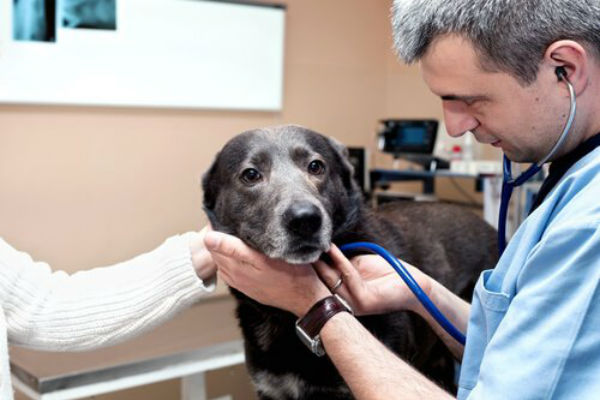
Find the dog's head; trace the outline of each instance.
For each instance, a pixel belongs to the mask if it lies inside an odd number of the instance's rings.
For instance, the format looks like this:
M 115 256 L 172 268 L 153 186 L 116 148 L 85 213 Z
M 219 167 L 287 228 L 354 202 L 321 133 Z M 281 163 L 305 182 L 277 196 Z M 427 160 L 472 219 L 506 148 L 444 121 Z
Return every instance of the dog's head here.
M 300 126 L 287 125 L 277 127 L 253 130 L 240 134 L 227 143 L 203 178 L 204 208 L 214 229 L 238 236 L 252 247 L 272 258 L 279 258 L 291 263 L 302 263 L 313 262 L 324 252 L 328 250 L 333 236 L 338 232 L 342 232 L 356 223 L 362 195 L 353 179 L 353 169 L 347 157 L 347 150 L 340 143 Z

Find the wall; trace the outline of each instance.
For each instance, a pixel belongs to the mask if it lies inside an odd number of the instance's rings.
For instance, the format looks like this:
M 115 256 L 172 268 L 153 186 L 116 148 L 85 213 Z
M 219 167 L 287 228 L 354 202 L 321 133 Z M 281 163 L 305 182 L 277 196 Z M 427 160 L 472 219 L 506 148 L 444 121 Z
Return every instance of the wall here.
M 288 0 L 285 70 L 285 95 L 283 113 L 272 113 L 196 110 L 30 106 L 0 106 L 0 216 L 2 236 L 15 246 L 51 263 L 54 267 L 71 271 L 115 262 L 157 245 L 168 235 L 201 227 L 204 221 L 199 180 L 220 147 L 235 134 L 250 128 L 294 122 L 337 137 L 350 145 L 363 145 L 373 135 L 374 123 L 385 106 L 387 33 L 389 1 L 333 0 Z

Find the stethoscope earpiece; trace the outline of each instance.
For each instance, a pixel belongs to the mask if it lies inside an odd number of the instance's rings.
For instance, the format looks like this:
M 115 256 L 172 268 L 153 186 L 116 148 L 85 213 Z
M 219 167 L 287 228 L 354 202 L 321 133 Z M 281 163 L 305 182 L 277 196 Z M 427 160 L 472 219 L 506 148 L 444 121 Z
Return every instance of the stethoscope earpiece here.
M 558 67 L 556 67 L 555 72 L 559 80 L 559 81 L 566 80 L 567 76 L 567 72 L 565 68 L 566 67 L 560 66 Z

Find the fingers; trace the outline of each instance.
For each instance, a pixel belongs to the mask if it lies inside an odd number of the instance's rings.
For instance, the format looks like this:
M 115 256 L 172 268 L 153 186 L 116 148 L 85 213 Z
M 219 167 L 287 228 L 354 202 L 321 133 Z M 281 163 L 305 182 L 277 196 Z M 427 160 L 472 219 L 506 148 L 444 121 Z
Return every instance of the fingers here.
M 317 260 L 313 265 L 318 274 L 321 279 L 326 285 L 330 289 L 335 285 L 340 276 L 340 272 L 336 269 L 327 264 L 321 260 Z
M 326 284 L 331 291 L 340 295 L 357 307 L 357 302 L 360 303 L 365 292 L 365 285 L 360 275 L 352 264 L 345 256 L 338 247 L 332 244 L 329 254 L 332 264 L 331 266 L 320 260 L 313 264 L 322 281 Z
M 254 265 L 260 264 L 263 260 L 263 256 L 261 254 L 250 248 L 238 238 L 234 236 L 215 231 L 207 231 L 204 237 L 204 243 L 206 247 L 213 255 L 216 259 L 219 255 Z
M 218 253 L 212 253 L 213 260 L 218 267 L 217 270 L 217 277 L 230 286 L 242 291 L 244 285 L 252 284 L 252 278 L 250 275 L 253 273 L 260 273 L 258 269 L 254 268 L 252 264 L 225 256 Z
M 356 293 L 362 286 L 363 282 L 358 272 L 354 266 L 345 256 L 337 246 L 333 245 L 332 246 L 329 254 L 332 260 L 333 265 L 341 272 L 341 276 L 343 280 L 345 285 L 352 291 Z

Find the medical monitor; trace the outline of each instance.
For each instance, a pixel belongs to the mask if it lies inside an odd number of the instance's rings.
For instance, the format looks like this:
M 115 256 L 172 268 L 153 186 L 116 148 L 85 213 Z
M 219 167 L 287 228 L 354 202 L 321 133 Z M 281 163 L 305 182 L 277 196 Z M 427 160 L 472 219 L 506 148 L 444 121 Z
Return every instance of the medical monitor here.
M 438 124 L 438 120 L 387 119 L 380 121 L 381 127 L 379 134 L 379 149 L 384 152 L 396 155 L 405 154 L 432 154 L 437 136 Z

